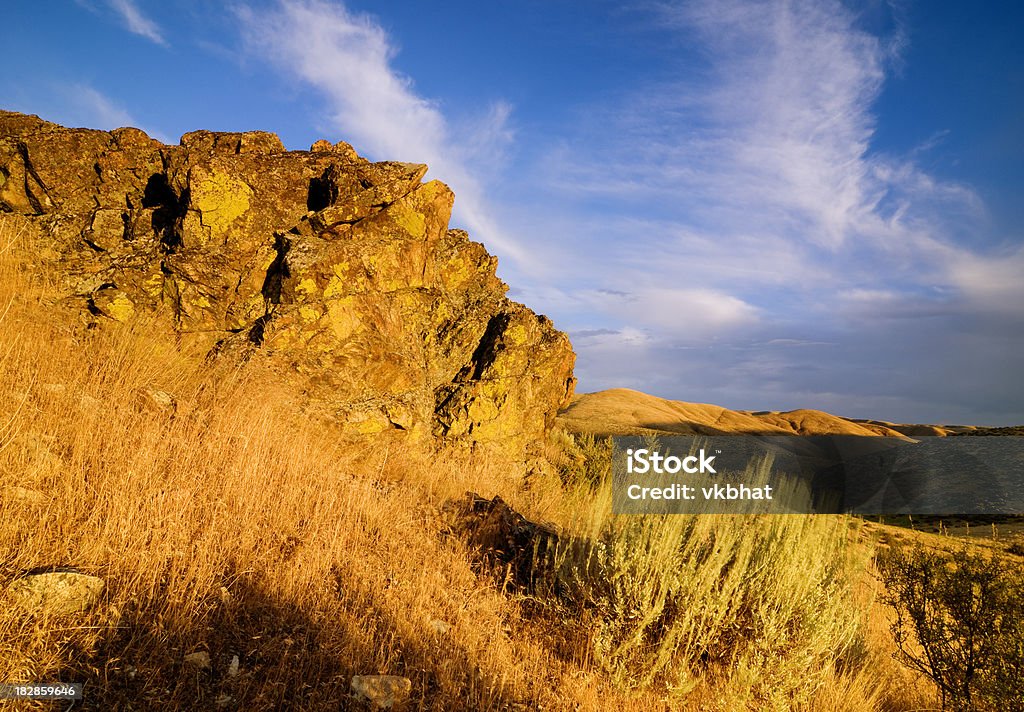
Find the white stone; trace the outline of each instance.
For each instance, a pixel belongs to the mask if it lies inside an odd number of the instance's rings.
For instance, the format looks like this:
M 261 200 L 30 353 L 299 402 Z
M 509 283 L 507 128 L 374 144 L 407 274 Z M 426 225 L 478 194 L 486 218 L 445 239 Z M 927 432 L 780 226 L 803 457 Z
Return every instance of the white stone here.
M 170 394 L 162 390 L 150 388 L 143 388 L 140 393 L 140 397 L 145 405 L 152 410 L 159 411 L 169 412 L 173 413 L 177 407 L 176 399 Z
M 434 633 L 441 636 L 447 635 L 451 629 L 451 624 L 439 619 L 431 619 L 429 622 L 429 626 Z
M 37 505 L 45 503 L 49 498 L 43 493 L 34 489 L 17 486 L 0 487 L 0 500 L 4 500 L 17 501 L 27 505 Z

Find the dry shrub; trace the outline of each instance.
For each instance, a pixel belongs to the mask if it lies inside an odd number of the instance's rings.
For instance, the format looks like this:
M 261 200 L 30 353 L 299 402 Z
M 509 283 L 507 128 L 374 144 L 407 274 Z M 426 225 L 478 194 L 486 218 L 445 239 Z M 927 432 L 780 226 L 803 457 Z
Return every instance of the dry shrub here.
M 1024 587 L 1022 580 L 1023 568 L 996 555 L 972 552 L 965 546 L 951 554 L 927 549 L 919 544 L 912 548 L 894 547 L 882 561 L 882 573 L 888 589 L 887 601 L 895 611 L 893 630 L 902 662 L 928 676 L 939 689 L 943 709 L 964 710 L 993 710 L 1018 709 L 1024 706 Z
M 853 605 L 851 584 L 865 565 L 864 554 L 850 545 L 853 538 L 848 521 L 842 517 L 790 515 L 612 515 L 612 482 L 607 476 L 591 489 L 584 485 L 571 529 L 577 537 L 561 549 L 560 582 L 576 604 L 590 611 L 594 657 L 619 686 L 645 688 L 656 681 L 682 700 L 706 678 L 720 676 L 719 685 L 734 688 L 728 697 L 733 708 L 786 709 L 805 703 L 857 642 L 864 610 Z M 745 483 L 766 475 L 763 469 L 746 473 Z M 585 441 L 584 450 L 608 445 Z

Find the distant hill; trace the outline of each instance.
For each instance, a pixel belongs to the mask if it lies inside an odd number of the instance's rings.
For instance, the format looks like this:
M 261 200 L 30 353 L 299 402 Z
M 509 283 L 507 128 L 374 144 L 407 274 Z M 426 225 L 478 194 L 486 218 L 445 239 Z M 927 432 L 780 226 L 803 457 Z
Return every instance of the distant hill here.
M 971 426 L 952 426 L 890 423 L 885 421 L 849 419 L 812 409 L 801 409 L 789 411 L 736 411 L 713 405 L 670 400 L 629 389 L 616 388 L 598 392 L 578 395 L 560 413 L 556 422 L 568 431 L 601 435 L 688 434 L 711 435 L 736 434 L 781 435 L 843 435 L 905 437 L 938 436 L 967 433 L 978 430 Z
M 1005 427 L 984 427 L 970 428 L 963 431 L 954 433 L 957 435 L 980 436 L 1007 436 L 1024 437 L 1024 426 L 1009 426 Z

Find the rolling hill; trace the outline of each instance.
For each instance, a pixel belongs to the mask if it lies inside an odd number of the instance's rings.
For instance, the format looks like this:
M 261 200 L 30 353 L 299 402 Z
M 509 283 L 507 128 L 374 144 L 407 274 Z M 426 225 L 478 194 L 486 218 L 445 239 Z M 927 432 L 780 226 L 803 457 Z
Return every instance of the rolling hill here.
M 560 412 L 556 422 L 567 431 L 600 435 L 643 435 L 647 434 L 704 435 L 744 434 L 757 435 L 842 435 L 904 437 L 941 436 L 972 431 L 972 426 L 954 426 L 889 423 L 885 421 L 848 419 L 810 408 L 787 411 L 751 411 L 731 410 L 720 406 L 664 399 L 630 389 L 618 388 L 576 395 L 567 407 Z

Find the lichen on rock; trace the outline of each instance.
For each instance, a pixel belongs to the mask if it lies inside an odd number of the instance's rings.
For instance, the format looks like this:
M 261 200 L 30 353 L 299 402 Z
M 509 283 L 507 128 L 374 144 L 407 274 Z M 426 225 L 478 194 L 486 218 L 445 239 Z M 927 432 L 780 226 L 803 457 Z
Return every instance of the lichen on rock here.
M 347 144 L 317 141 L 309 151 L 286 151 L 276 135 L 265 132 L 223 133 L 196 131 L 184 135 L 177 146 L 162 145 L 137 129 L 102 131 L 64 128 L 32 116 L 0 111 L 0 211 L 35 223 L 47 240 L 38 248 L 64 276 L 68 297 L 75 296 L 98 320 L 125 321 L 140 313 L 162 313 L 178 333 L 205 340 L 220 352 L 258 348 L 307 380 L 306 391 L 355 434 L 387 430 L 490 448 L 518 458 L 531 454 L 572 392 L 574 356 L 568 338 L 547 319 L 506 298 L 507 287 L 495 276 L 496 260 L 462 230 L 448 228 L 455 195 L 441 181 L 422 182 L 428 167 L 420 164 L 366 161 Z

